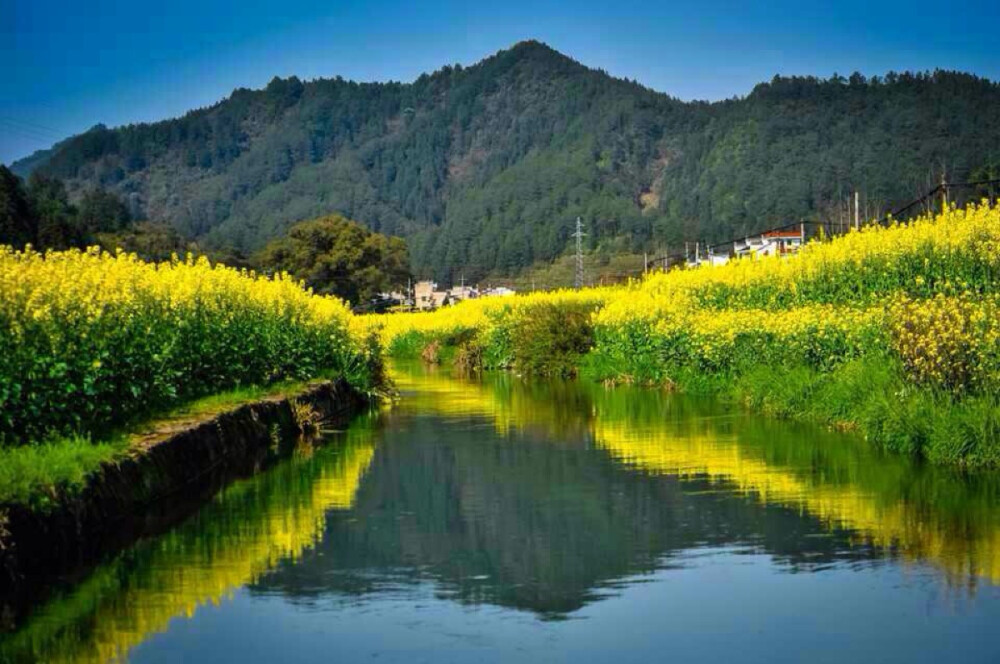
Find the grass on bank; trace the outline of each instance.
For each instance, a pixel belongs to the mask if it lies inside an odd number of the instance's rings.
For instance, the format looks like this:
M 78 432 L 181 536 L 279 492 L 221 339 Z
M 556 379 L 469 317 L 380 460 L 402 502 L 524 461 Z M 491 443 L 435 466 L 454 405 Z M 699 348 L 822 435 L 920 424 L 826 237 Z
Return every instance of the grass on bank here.
M 908 385 L 901 371 L 890 357 L 881 362 L 871 358 L 850 361 L 826 373 L 806 367 L 757 367 L 738 377 L 722 390 L 722 394 L 741 401 L 757 412 L 784 418 L 813 421 L 839 428 L 857 430 L 878 447 L 894 452 L 921 457 L 935 464 L 970 467 L 995 467 L 1000 459 L 1000 402 L 995 394 L 973 395 L 958 399 L 948 391 Z
M 266 386 L 245 386 L 182 404 L 149 418 L 136 422 L 97 440 L 82 436 L 52 438 L 39 444 L 0 448 L 0 505 L 25 505 L 42 510 L 52 505 L 59 496 L 70 495 L 84 488 L 89 476 L 105 464 L 117 462 L 137 451 L 136 444 L 142 437 L 158 431 L 204 420 L 249 403 L 300 393 L 313 381 L 284 381 Z

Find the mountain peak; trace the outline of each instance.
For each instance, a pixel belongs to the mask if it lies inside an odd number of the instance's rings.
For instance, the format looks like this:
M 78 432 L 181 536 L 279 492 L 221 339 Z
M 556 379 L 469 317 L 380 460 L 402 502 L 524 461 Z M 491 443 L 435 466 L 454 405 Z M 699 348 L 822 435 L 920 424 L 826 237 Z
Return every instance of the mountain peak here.
M 994 163 L 1000 148 L 1000 87 L 957 76 L 892 74 L 884 78 L 899 85 L 879 85 L 780 77 L 746 97 L 717 104 L 681 102 L 580 63 L 537 40 L 529 38 L 465 68 L 447 67 L 409 83 L 349 83 L 337 78 L 303 82 L 293 77 L 272 80 L 264 90 L 246 91 L 177 119 L 88 132 L 13 166 L 21 174 L 37 169 L 66 181 L 71 198 L 100 185 L 130 199 L 148 220 L 168 222 L 181 234 L 209 245 L 252 251 L 285 232 L 292 222 L 335 212 L 359 220 L 375 231 L 412 238 L 411 256 L 417 272 L 446 282 L 459 271 L 476 279 L 559 257 L 578 215 L 587 221 L 592 243 L 619 251 L 644 251 L 693 239 L 713 240 L 802 218 L 820 218 L 840 208 L 844 191 L 879 192 L 874 207 L 904 203 L 937 163 L 949 163 L 949 177 L 964 178 Z M 874 144 L 892 160 L 869 157 Z
M 563 62 L 570 62 L 578 64 L 575 60 L 551 47 L 545 43 L 534 39 L 528 39 L 516 43 L 508 49 L 500 51 L 497 55 L 500 56 L 506 55 L 517 60 L 531 59 L 534 60 L 547 60 Z
M 527 39 L 518 42 L 511 46 L 509 50 L 513 52 L 530 52 L 534 51 L 545 52 L 561 55 L 563 55 L 543 42 L 535 39 Z

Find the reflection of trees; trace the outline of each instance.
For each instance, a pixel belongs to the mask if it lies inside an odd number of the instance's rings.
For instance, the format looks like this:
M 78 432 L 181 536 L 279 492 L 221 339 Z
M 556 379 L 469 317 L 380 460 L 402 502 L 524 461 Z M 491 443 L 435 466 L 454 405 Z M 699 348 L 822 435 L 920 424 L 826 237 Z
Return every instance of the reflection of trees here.
M 728 491 L 719 491 L 707 480 L 683 482 L 675 478 L 625 470 L 605 452 L 595 450 L 587 432 L 554 443 L 527 424 L 502 439 L 483 441 L 481 419 L 443 429 L 437 417 L 395 412 L 385 419 L 378 447 L 351 514 L 330 516 L 322 542 L 294 565 L 285 566 L 261 578 L 255 589 L 307 598 L 331 592 L 353 594 L 377 593 L 385 584 L 431 578 L 439 585 L 439 593 L 462 601 L 495 603 L 556 617 L 579 608 L 624 578 L 682 561 L 671 557 L 697 547 L 733 545 L 764 549 L 802 568 L 873 554 L 868 548 L 852 549 L 846 532 L 811 539 L 803 535 L 826 533 L 822 523 L 785 508 L 767 506 Z
M 545 431 L 558 431 L 570 421 L 619 461 L 644 472 L 688 477 L 701 476 L 734 484 L 744 494 L 754 496 L 758 501 L 806 512 L 829 525 L 852 531 L 854 541 L 862 540 L 886 549 L 900 550 L 907 559 L 928 561 L 943 569 L 953 583 L 974 585 L 981 578 L 1000 583 L 1000 480 L 995 473 L 964 476 L 950 469 L 922 466 L 903 456 L 882 454 L 855 437 L 744 414 L 737 409 L 724 409 L 705 401 L 675 395 L 668 399 L 655 390 L 621 387 L 609 390 L 591 383 L 521 382 L 506 375 L 488 376 L 483 385 L 453 381 L 440 375 L 408 372 L 401 382 L 416 381 L 421 385 L 448 382 L 448 390 L 478 393 L 476 398 L 465 396 L 465 403 L 504 404 L 485 406 L 480 412 L 494 416 L 499 428 L 540 427 Z
M 924 466 L 900 455 L 878 453 L 865 443 L 852 437 L 736 413 L 731 418 L 696 417 L 667 410 L 663 400 L 649 398 L 648 393 L 611 392 L 600 400 L 593 426 L 596 440 L 617 459 L 648 472 L 683 477 L 704 476 L 734 484 L 742 494 L 754 496 L 759 502 L 792 508 L 852 533 L 852 539 L 872 544 L 884 550 L 899 550 L 907 560 L 930 562 L 943 570 L 951 583 L 974 586 L 980 578 L 1000 583 L 1000 483 L 995 475 L 962 476 L 952 470 Z
M 795 569 L 811 569 L 837 560 L 871 558 L 899 551 L 908 559 L 929 561 L 943 568 L 951 581 L 965 584 L 981 577 L 999 578 L 995 481 L 985 476 L 973 481 L 896 456 L 883 456 L 852 437 L 745 415 L 706 402 L 642 390 L 553 381 L 526 383 L 506 374 L 488 377 L 482 384 L 420 369 L 397 376 L 401 389 L 416 393 L 385 421 L 370 475 L 359 493 L 352 520 L 332 517 L 320 549 L 324 552 L 262 579 L 260 586 L 304 597 L 327 592 L 365 593 L 379 589 L 380 574 L 391 569 L 395 579 L 432 577 L 445 594 L 464 601 L 485 601 L 557 615 L 579 607 L 621 577 L 649 571 L 685 550 L 707 545 L 745 545 L 766 551 Z M 475 427 L 485 416 L 502 438 L 487 442 Z M 471 429 L 466 434 L 440 426 L 439 417 L 465 421 Z M 317 588 L 315 578 L 331 580 Z

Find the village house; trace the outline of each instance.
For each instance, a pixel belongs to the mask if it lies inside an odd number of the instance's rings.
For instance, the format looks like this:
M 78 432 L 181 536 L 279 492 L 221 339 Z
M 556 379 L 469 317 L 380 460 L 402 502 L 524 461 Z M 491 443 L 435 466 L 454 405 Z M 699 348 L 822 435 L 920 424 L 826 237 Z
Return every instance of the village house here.
M 414 286 L 414 307 L 419 310 L 435 309 L 443 306 L 449 303 L 449 295 L 448 291 L 438 291 L 438 283 L 428 280 L 418 281 Z
M 488 288 L 482 291 L 482 297 L 496 297 L 511 296 L 515 294 L 516 290 L 503 286 L 497 286 L 499 287 Z
M 425 280 L 414 283 L 413 290 L 412 306 L 418 310 L 425 310 L 434 309 L 453 304 L 466 300 L 494 296 L 507 296 L 516 293 L 513 289 L 503 287 L 489 288 L 481 290 L 475 287 L 463 285 L 455 286 L 446 290 L 438 290 L 438 283 L 429 280 Z
M 470 286 L 461 285 L 452 288 L 448 292 L 450 301 L 454 303 L 464 300 L 473 299 L 479 296 L 478 290 Z
M 695 267 L 706 263 L 714 266 L 727 264 L 731 259 L 747 256 L 758 257 L 777 255 L 781 256 L 796 253 L 805 243 L 804 226 L 798 230 L 788 229 L 768 231 L 756 236 L 749 236 L 744 239 L 733 242 L 731 251 L 721 251 L 714 247 L 710 247 L 703 251 L 696 248 L 694 256 L 689 256 L 686 262 L 689 267 Z
M 739 256 L 747 255 L 760 256 L 783 255 L 797 252 L 804 243 L 804 230 L 799 230 L 789 229 L 785 230 L 773 230 L 754 237 L 749 237 L 742 242 L 738 241 L 734 244 L 734 255 Z

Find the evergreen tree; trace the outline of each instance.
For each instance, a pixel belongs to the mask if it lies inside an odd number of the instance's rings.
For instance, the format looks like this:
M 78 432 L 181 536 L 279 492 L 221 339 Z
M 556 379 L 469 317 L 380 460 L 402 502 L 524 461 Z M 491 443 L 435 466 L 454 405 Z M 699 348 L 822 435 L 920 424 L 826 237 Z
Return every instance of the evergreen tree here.
M 102 188 L 96 188 L 85 193 L 79 205 L 78 214 L 78 224 L 88 234 L 120 232 L 130 226 L 131 218 L 128 208 L 118 196 Z
M 21 247 L 29 243 L 37 242 L 35 221 L 33 217 L 30 204 L 20 179 L 5 166 L 0 165 L 0 244 Z
M 36 172 L 29 178 L 27 191 L 37 228 L 36 235 L 39 248 L 63 249 L 84 245 L 85 233 L 77 221 L 75 208 L 70 205 L 65 186 L 61 180 Z

